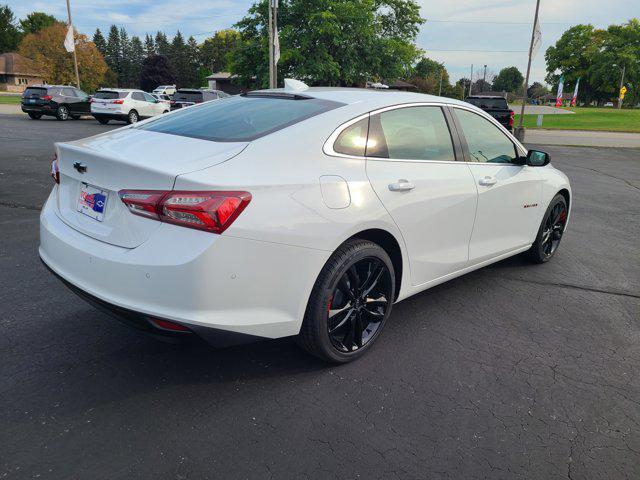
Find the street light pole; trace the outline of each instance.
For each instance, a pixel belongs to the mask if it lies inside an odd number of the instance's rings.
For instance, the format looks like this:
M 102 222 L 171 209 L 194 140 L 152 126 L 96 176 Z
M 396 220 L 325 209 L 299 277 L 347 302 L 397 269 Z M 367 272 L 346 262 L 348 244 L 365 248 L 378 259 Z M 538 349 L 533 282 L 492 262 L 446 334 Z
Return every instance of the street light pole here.
M 76 80 L 76 84 L 78 89 L 80 89 L 80 83 L 78 66 L 76 50 L 74 45 L 73 53 L 74 65 Z M 72 28 L 73 28 L 72 23 L 71 13 L 70 6 L 70 0 L 66 0 L 67 7 L 68 13 L 68 26 Z
M 468 96 L 471 96 L 472 91 L 473 75 L 473 64 L 471 64 L 470 79 L 469 87 L 469 91 Z
M 519 139 L 522 140 L 524 139 L 524 132 L 522 131 L 526 101 L 527 101 L 527 91 L 529 80 L 532 60 L 532 56 L 534 44 L 536 28 L 538 24 L 539 10 L 540 4 L 540 0 L 537 0 L 531 37 L 529 52 L 528 64 L 526 74 L 525 81 L 523 85 L 523 96 L 520 116 L 518 128 L 519 132 L 521 132 L 523 138 Z
M 617 108 L 621 110 L 622 104 L 622 100 L 620 91 L 622 88 L 624 84 L 624 78 L 626 69 L 626 65 L 622 65 L 622 71 L 619 88 L 618 93 L 618 104 Z
M 487 66 L 485 63 L 484 67 L 483 80 L 483 88 L 486 82 L 486 74 Z

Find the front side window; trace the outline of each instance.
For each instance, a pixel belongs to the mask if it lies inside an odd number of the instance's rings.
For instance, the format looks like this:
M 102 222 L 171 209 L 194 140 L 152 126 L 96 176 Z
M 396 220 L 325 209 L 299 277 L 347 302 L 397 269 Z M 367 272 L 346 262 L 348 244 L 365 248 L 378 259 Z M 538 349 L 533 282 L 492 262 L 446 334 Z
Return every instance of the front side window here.
M 63 95 L 67 97 L 76 97 L 75 91 L 73 89 L 69 88 L 64 88 L 63 91 Z
M 454 112 L 460 124 L 471 156 L 470 161 L 486 163 L 514 163 L 518 156 L 515 146 L 507 136 L 495 125 L 488 120 L 477 114 L 466 110 L 455 108 Z
M 367 143 L 367 156 L 403 160 L 421 160 L 456 161 L 450 132 L 441 107 L 432 106 L 419 106 L 402 108 L 386 111 L 372 116 L 370 121 L 369 136 Z
M 338 102 L 313 98 L 298 99 L 273 96 L 236 96 L 213 102 L 207 102 L 195 108 L 182 109 L 168 116 L 159 116 L 147 123 L 135 128 L 157 132 L 221 142 L 231 142 L 250 141 L 295 124 L 312 117 L 344 105 Z
M 157 100 L 151 95 L 147 93 L 145 93 L 143 94 L 146 101 L 152 103 L 156 103 Z

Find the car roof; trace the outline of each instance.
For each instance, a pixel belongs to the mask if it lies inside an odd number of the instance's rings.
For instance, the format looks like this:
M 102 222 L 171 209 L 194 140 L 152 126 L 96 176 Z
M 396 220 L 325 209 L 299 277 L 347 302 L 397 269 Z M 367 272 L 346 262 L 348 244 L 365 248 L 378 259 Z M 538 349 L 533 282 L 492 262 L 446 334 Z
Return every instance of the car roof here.
M 470 95 L 465 98 L 469 98 L 476 99 L 474 98 L 483 99 L 502 99 L 506 100 L 504 96 L 494 95 Z
M 442 97 L 414 92 L 409 92 L 396 90 L 361 88 L 331 87 L 311 87 L 305 90 L 295 91 L 281 88 L 255 91 L 253 93 L 258 92 L 265 93 L 270 92 L 274 93 L 295 94 L 316 98 L 335 101 L 350 105 L 354 105 L 360 103 L 365 104 L 369 107 L 380 108 L 389 105 L 393 105 L 405 103 L 418 103 L 423 102 L 462 105 L 466 107 L 470 106 L 468 103 L 448 97 Z

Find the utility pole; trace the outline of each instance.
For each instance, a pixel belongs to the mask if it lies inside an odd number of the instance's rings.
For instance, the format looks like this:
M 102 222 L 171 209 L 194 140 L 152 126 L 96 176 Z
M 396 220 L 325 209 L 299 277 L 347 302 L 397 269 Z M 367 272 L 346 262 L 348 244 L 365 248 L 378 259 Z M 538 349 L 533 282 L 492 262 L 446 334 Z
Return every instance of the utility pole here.
M 537 0 L 531 37 L 527 70 L 523 88 L 523 96 L 519 124 L 514 134 L 520 141 L 524 141 L 523 119 L 524 120 L 525 105 L 527 100 L 527 91 L 529 80 L 535 36 L 538 23 L 540 0 Z
M 74 45 L 73 53 L 74 65 L 76 80 L 76 84 L 78 89 L 80 89 L 80 83 L 78 66 L 76 50 Z M 68 26 L 72 28 L 72 20 L 70 6 L 70 0 L 66 0 L 67 7 L 68 13 Z
M 440 74 L 439 87 L 438 96 L 441 96 L 442 88 L 443 73 L 443 69 L 441 66 L 440 70 Z
M 622 71 L 619 88 L 618 93 L 618 103 L 617 108 L 621 110 L 622 104 L 622 100 L 620 91 L 622 88 L 624 84 L 624 78 L 626 69 L 626 65 L 622 65 Z
M 487 66 L 485 63 L 484 67 L 483 80 L 483 88 L 486 82 L 486 76 Z
M 268 0 L 269 6 L 269 88 L 277 88 L 277 65 L 275 59 L 275 37 L 277 30 L 277 20 L 278 0 Z
M 469 87 L 469 91 L 468 96 L 471 96 L 472 90 L 473 76 L 473 72 L 474 68 L 472 63 L 471 65 L 470 80 Z

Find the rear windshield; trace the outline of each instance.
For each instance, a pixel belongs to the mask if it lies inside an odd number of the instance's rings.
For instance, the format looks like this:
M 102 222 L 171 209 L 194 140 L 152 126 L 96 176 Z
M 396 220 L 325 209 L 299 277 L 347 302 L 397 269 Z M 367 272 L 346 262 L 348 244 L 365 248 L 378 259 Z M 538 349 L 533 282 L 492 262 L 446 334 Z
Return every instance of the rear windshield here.
M 234 96 L 213 102 L 208 102 L 196 107 L 182 110 L 167 116 L 161 116 L 136 128 L 157 132 L 221 142 L 250 141 L 343 105 L 342 103 L 314 98 L 299 99 L 275 97 Z
M 102 90 L 104 91 L 99 91 L 95 93 L 94 98 L 99 99 L 113 99 L 124 98 L 127 94 L 127 92 L 106 91 Z
M 25 90 L 23 96 L 26 97 L 32 97 L 30 96 L 38 97 L 46 95 L 48 89 L 44 88 L 36 88 L 30 87 Z
M 203 98 L 203 92 L 199 91 L 177 91 L 174 95 L 173 99 L 177 101 L 183 101 L 192 102 L 201 101 Z
M 504 98 L 467 98 L 465 102 L 471 103 L 471 104 L 483 109 L 508 109 L 508 104 Z

